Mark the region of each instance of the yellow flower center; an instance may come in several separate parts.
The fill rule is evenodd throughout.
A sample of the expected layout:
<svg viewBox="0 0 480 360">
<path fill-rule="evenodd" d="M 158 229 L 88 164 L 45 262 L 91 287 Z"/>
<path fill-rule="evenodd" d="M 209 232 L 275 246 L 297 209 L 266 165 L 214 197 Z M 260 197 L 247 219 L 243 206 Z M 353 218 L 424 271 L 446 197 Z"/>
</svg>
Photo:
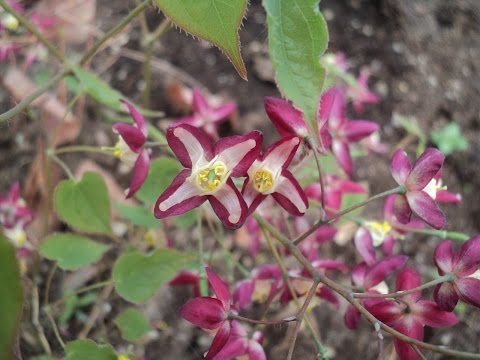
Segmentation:
<svg viewBox="0 0 480 360">
<path fill-rule="evenodd" d="M 196 176 L 196 180 L 197 186 L 201 189 L 205 191 L 213 191 L 218 189 L 222 184 L 225 178 L 227 171 L 225 164 L 221 162 L 216 162 L 210 167 L 203 169 L 198 172 Z"/>
<path fill-rule="evenodd" d="M 254 187 L 257 191 L 262 193 L 270 190 L 273 188 L 274 182 L 272 174 L 269 170 L 261 169 L 256 172 L 254 176 L 253 183 Z"/>
<path fill-rule="evenodd" d="M 392 229 L 392 227 L 390 223 L 386 221 L 382 221 L 384 222 L 368 222 L 366 225 L 370 232 L 372 237 L 373 243 L 374 246 L 378 246 L 384 242 L 386 236 Z"/>
</svg>

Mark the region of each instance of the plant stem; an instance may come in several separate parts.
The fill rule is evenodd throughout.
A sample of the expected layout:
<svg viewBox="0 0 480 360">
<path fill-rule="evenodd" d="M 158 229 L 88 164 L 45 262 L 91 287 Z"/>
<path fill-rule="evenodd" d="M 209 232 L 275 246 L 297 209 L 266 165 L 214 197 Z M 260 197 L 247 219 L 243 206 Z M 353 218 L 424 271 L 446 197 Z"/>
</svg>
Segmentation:
<svg viewBox="0 0 480 360">
<path fill-rule="evenodd" d="M 59 165 L 69 178 L 71 180 L 75 180 L 75 177 L 67 165 L 59 158 L 55 154 L 51 154 L 48 156 L 52 159 Z"/>
<path fill-rule="evenodd" d="M 208 296 L 208 286 L 206 272 L 204 265 L 203 256 L 204 249 L 203 246 L 203 242 L 202 219 L 202 212 L 199 210 L 197 220 L 198 242 L 199 271 L 200 283 L 200 292 L 201 296 Z"/>
<path fill-rule="evenodd" d="M 312 234 L 319 228 L 324 225 L 330 224 L 339 218 L 351 212 L 372 202 L 376 200 L 380 199 L 389 195 L 402 193 L 405 187 L 401 186 L 378 194 L 366 200 L 354 205 L 335 214 L 331 217 L 325 220 L 321 219 L 316 222 L 311 228 L 296 238 L 293 242 L 294 246 L 298 244 Z"/>
<path fill-rule="evenodd" d="M 52 78 L 45 84 L 37 88 L 34 92 L 27 96 L 14 107 L 6 112 L 0 115 L 0 124 L 21 113 L 25 109 L 34 101 L 49 90 L 49 89 L 57 84 L 61 80 L 70 73 L 70 69 L 66 69 Z"/>
<path fill-rule="evenodd" d="M 111 151 L 103 149 L 98 147 L 83 145 L 76 145 L 72 146 L 67 146 L 50 150 L 52 151 L 54 155 L 58 155 L 67 153 L 88 152 L 93 153 L 97 153 L 109 155 L 113 155 Z"/>
<path fill-rule="evenodd" d="M 59 62 L 63 63 L 65 60 L 64 55 L 47 39 L 44 36 L 27 18 L 20 14 L 7 4 L 5 0 L 0 0 L 0 6 L 4 8 L 8 12 L 18 19 L 19 23 L 35 36 L 49 51 Z"/>
<path fill-rule="evenodd" d="M 56 262 L 53 267 L 51 269 L 48 276 L 45 289 L 44 298 L 44 306 L 48 306 L 49 302 L 49 298 L 51 286 L 52 281 L 55 273 L 58 267 L 58 265 Z"/>
<path fill-rule="evenodd" d="M 312 149 L 317 169 L 319 177 L 320 188 L 321 192 L 321 207 L 323 211 L 322 217 L 323 216 L 325 215 L 325 188 L 323 174 L 321 166 L 319 159 L 319 156 L 315 142 L 309 137 L 305 139 Z"/>
<path fill-rule="evenodd" d="M 229 318 L 232 319 L 240 321 L 247 322 L 254 324 L 261 325 L 278 325 L 296 321 L 297 319 L 296 317 L 292 317 L 280 320 L 259 320 L 247 318 L 237 315 L 233 314 L 229 314 Z"/>
<path fill-rule="evenodd" d="M 143 12 L 150 4 L 152 0 L 146 0 L 141 3 L 135 8 L 120 22 L 113 28 L 109 31 L 92 46 L 89 50 L 81 59 L 79 63 L 82 65 L 86 64 L 96 53 L 103 44 L 112 37 L 118 33 L 125 27 L 135 18 Z"/>
<path fill-rule="evenodd" d="M 63 349 L 65 349 L 65 343 L 62 338 L 58 329 L 57 325 L 53 316 L 51 313 L 51 308 L 47 306 L 47 307 L 44 308 L 45 313 L 47 316 L 51 324 L 55 335 L 57 339 L 57 340 Z"/>
<path fill-rule="evenodd" d="M 404 231 L 414 233 L 424 234 L 429 235 L 436 236 L 442 239 L 449 239 L 463 242 L 469 240 L 470 236 L 464 233 L 458 232 L 452 232 L 444 230 L 428 229 L 421 229 L 409 227 L 401 224 L 394 224 L 394 228 Z"/>
<path fill-rule="evenodd" d="M 56 306 L 64 302 L 70 298 L 80 294 L 86 292 L 100 288 L 110 284 L 114 281 L 110 279 L 105 281 L 86 286 L 75 291 L 61 298 L 54 302 L 51 306 Z"/>
<path fill-rule="evenodd" d="M 384 294 L 372 293 L 354 293 L 351 295 L 355 298 L 395 298 L 400 297 L 420 291 L 435 286 L 444 282 L 454 281 L 454 274 L 450 273 L 414 288 L 408 290 L 391 293 Z"/>
</svg>

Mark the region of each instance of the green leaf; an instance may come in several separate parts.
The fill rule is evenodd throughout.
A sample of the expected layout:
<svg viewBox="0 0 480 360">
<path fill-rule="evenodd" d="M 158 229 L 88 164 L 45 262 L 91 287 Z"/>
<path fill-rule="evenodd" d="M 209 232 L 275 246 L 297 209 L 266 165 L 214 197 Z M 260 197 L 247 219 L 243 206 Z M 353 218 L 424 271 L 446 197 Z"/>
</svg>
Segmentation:
<svg viewBox="0 0 480 360">
<path fill-rule="evenodd" d="M 114 205 L 114 206 L 117 211 L 122 218 L 131 222 L 132 224 L 150 229 L 156 229 L 161 227 L 161 222 L 155 218 L 151 210 L 148 208 L 141 206 L 132 206 L 118 203 Z"/>
<path fill-rule="evenodd" d="M 150 331 L 152 330 L 151 326 L 147 321 L 142 313 L 138 310 L 133 308 L 129 308 L 119 315 L 114 321 L 120 330 L 124 339 L 131 342 L 134 342 L 139 340 Z"/>
<path fill-rule="evenodd" d="M 73 234 L 65 233 L 59 234 L 54 234 L 46 238 L 39 247 L 40 254 L 44 257 L 51 260 L 56 261 L 59 267 L 65 270 L 75 270 L 93 263 L 101 259 L 102 255 L 109 249 L 109 246 L 92 241 L 91 239 Z"/>
<path fill-rule="evenodd" d="M 152 161 L 147 178 L 142 186 L 135 196 L 144 203 L 148 205 L 154 204 L 159 196 L 172 182 L 175 177 L 180 171 L 182 168 L 179 162 L 175 159 L 163 157 L 165 158 L 159 158 Z"/>
<path fill-rule="evenodd" d="M 136 250 L 122 255 L 114 265 L 113 276 L 117 293 L 125 299 L 131 302 L 138 303 L 145 301 L 155 294 L 156 291 L 164 284 L 173 278 L 179 270 L 185 268 L 192 259 L 192 256 L 183 254 L 173 250 L 167 249 L 158 249 L 147 255 Z"/>
<path fill-rule="evenodd" d="M 344 210 L 361 202 L 365 201 L 368 197 L 368 193 L 344 193 L 342 197 L 341 210 Z M 363 210 L 363 208 L 359 208 L 359 209 L 353 211 L 349 213 L 346 217 L 347 220 L 349 216 L 359 216 Z"/>
<path fill-rule="evenodd" d="M 271 60 L 276 73 L 276 82 L 283 95 L 292 101 L 295 106 L 302 110 L 306 121 L 311 133 L 318 139 L 318 131 L 317 114 L 320 97 L 324 82 L 325 72 L 320 62 L 320 56 L 325 52 L 328 42 L 328 32 L 326 23 L 319 9 L 319 0 L 262 0 L 267 13 L 269 51 Z"/>
<path fill-rule="evenodd" d="M 247 5 L 248 0 L 184 0 L 180 1 L 176 0 L 155 0 L 156 5 L 177 25 L 188 32 L 212 43 L 223 51 L 230 60 L 239 74 L 243 79 L 247 79 L 247 72 L 240 53 L 240 46 L 238 33 Z"/>
<path fill-rule="evenodd" d="M 458 123 L 452 122 L 446 126 L 431 133 L 432 140 L 445 155 L 449 155 L 456 151 L 464 151 L 468 149 L 469 144 L 467 140 L 463 135 L 460 127 Z"/>
<path fill-rule="evenodd" d="M 77 78 L 80 82 L 82 90 L 89 95 L 94 99 L 100 103 L 105 105 L 115 110 L 120 110 L 120 99 L 125 98 L 122 94 L 116 90 L 110 87 L 110 85 L 98 77 L 93 73 L 80 67 L 77 66 L 73 67 L 73 72 Z"/>
<path fill-rule="evenodd" d="M 2 312 L 2 318 L 0 322 L 0 354 L 6 358 L 13 358 L 12 350 L 14 346 L 15 341 L 23 306 L 23 296 L 19 270 L 15 250 L 11 243 L 0 234 L 0 282 L 1 286 L 0 297 L 0 308 Z"/>
<path fill-rule="evenodd" d="M 77 230 L 88 233 L 112 235 L 110 223 L 110 203 L 107 188 L 103 179 L 99 174 L 91 172 L 86 172 L 78 183 L 73 180 L 65 180 L 59 183 L 54 194 L 55 209 L 60 219 Z"/>
<path fill-rule="evenodd" d="M 68 343 L 66 346 L 66 356 L 64 360 L 117 360 L 117 356 L 113 349 L 110 345 L 97 345 L 94 341 L 88 340 L 78 340 Z"/>
</svg>

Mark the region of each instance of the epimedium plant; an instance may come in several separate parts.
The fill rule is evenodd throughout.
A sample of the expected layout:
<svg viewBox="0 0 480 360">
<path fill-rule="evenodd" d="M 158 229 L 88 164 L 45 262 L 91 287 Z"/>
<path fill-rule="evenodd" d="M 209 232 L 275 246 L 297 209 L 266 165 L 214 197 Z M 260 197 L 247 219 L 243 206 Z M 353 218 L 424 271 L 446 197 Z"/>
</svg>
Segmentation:
<svg viewBox="0 0 480 360">
<path fill-rule="evenodd" d="M 269 51 L 279 89 L 286 99 L 265 98 L 265 111 L 281 140 L 266 145 L 262 133 L 255 130 L 243 135 L 220 136 L 217 125 L 236 111 L 235 103 L 213 104 L 199 89 L 185 90 L 192 115 L 175 120 L 163 133 L 148 120 L 158 114 L 148 109 L 148 85 L 143 108 L 136 105 L 85 67 L 101 46 L 151 6 L 157 6 L 167 18 L 156 31 L 144 33 L 147 50 L 170 21 L 190 34 L 213 43 L 224 52 L 242 78 L 248 77 L 240 52 L 238 31 L 247 8 L 247 0 L 143 1 L 73 63 L 50 40 L 45 28 L 54 26 L 54 19 L 40 21 L 15 1 L 1 0 L 0 29 L 11 32 L 11 44 L 1 53 L 3 58 L 18 55 L 14 37 L 20 28 L 27 32 L 58 61 L 60 72 L 0 117 L 1 122 L 10 120 L 64 78 L 75 97 L 86 94 L 110 109 L 127 114 L 131 120 L 118 122 L 111 126 L 119 141 L 111 147 L 57 146 L 53 141 L 45 152 L 49 161 L 58 164 L 69 178 L 58 183 L 52 196 L 55 214 L 66 225 L 63 232 L 29 235 L 28 226 L 40 214 L 32 212 L 21 196 L 18 183 L 0 201 L 0 223 L 4 231 L 0 241 L 0 263 L 5 295 L 0 296 L 0 305 L 6 316 L 0 325 L 0 353 L 13 356 L 22 309 L 21 274 L 34 282 L 32 294 L 38 339 L 47 357 L 63 356 L 66 360 L 140 358 L 136 348 L 153 330 L 141 311 L 130 306 L 113 321 L 130 347 L 120 348 L 86 339 L 99 317 L 98 307 L 114 291 L 128 303 L 139 304 L 151 299 L 161 286 L 191 286 L 193 297 L 179 309 L 179 316 L 214 335 L 204 359 L 226 360 L 244 356 L 253 360 L 267 359 L 264 344 L 268 339 L 267 326 L 293 323 L 285 358 L 292 359 L 297 338 L 304 324 L 314 343 L 319 358 L 329 358 L 309 311 L 324 300 L 337 309 L 345 302 L 345 331 L 356 330 L 362 317 L 371 324 L 378 342 L 379 359 L 384 357 L 384 334 L 390 334 L 399 359 L 424 358 L 423 351 L 432 351 L 452 357 L 480 359 L 479 355 L 424 342 L 424 327 L 451 327 L 459 323 L 454 311 L 459 301 L 480 308 L 480 237 L 444 230 L 447 221 L 438 203 L 459 204 L 461 195 L 448 192 L 441 182 L 444 154 L 435 148 L 424 148 L 413 166 L 404 150 L 396 150 L 391 159 L 392 188 L 371 196 L 367 185 L 353 181 L 355 157 L 374 152 L 384 154 L 388 151 L 378 138 L 379 126 L 373 121 L 348 117 L 349 102 L 360 117 L 364 107 L 380 100 L 368 87 L 368 71 L 362 71 L 357 79 L 350 74 L 344 55 L 325 55 L 329 36 L 317 0 L 263 0 L 267 16 Z M 128 204 L 111 204 L 111 194 L 102 174 L 88 171 L 78 178 L 61 158 L 62 154 L 92 152 L 117 158 L 132 171 L 126 197 L 135 201 Z M 99 262 L 106 253 L 117 256 L 109 278 L 51 299 L 56 270 L 75 271 Z M 401 253 L 400 240 L 422 234 L 446 240 L 438 244 L 432 260 L 440 276 L 424 283 L 413 262 Z M 352 264 L 324 257 L 323 245 L 340 236 L 349 238 L 360 260 Z M 67 321 L 79 307 L 91 305 L 94 301 L 95 306 L 77 335 L 62 332 L 57 323 Z M 247 266 L 233 256 L 229 248 L 232 238 L 243 238 L 254 263 Z M 45 259 L 53 262 L 45 281 L 43 303 L 38 298 L 38 261 Z M 366 204 L 383 200 L 385 204 L 382 217 L 374 218 L 360 211 Z M 40 310 L 45 314 L 56 339 L 48 339 L 37 317 Z M 195 246 L 177 247 L 177 238 L 186 234 Z M 433 300 L 421 298 L 423 289 L 435 288 Z M 120 228 L 112 215 L 113 210 L 130 228 Z M 205 224 L 216 246 L 207 249 Z M 261 263 L 257 253 L 268 248 L 269 260 Z M 61 356 L 51 349 L 53 341 L 64 350 Z M 223 262 L 207 254 L 215 250 L 222 255 Z M 93 300 L 86 295 L 97 289 L 103 289 Z M 457 253 L 453 250 L 453 240 L 463 243 Z M 395 291 L 390 292 L 388 284 L 395 280 Z"/>
</svg>

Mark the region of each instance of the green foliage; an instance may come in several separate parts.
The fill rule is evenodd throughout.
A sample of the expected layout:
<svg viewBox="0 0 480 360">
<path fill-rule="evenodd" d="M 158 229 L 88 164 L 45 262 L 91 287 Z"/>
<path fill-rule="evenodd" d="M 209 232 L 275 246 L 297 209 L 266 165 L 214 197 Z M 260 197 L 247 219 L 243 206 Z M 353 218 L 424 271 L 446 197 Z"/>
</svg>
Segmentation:
<svg viewBox="0 0 480 360">
<path fill-rule="evenodd" d="M 12 351 L 15 340 L 22 311 L 23 303 L 23 297 L 19 269 L 14 248 L 7 239 L 0 234 L 0 282 L 2 289 L 0 293 L 0 307 L 2 314 L 0 325 L 0 354 L 2 354 L 2 358 L 9 359 L 13 355 Z"/>
<path fill-rule="evenodd" d="M 118 294 L 128 301 L 135 303 L 140 303 L 150 298 L 164 284 L 173 278 L 179 270 L 188 266 L 194 257 L 180 253 L 174 250 L 166 249 L 158 249 L 147 255 L 135 250 L 122 255 L 117 261 L 114 266 L 113 273 L 113 278 L 115 282 L 115 288 Z"/>
<path fill-rule="evenodd" d="M 150 331 L 152 330 L 151 326 L 147 321 L 142 313 L 138 310 L 133 308 L 129 308 L 119 315 L 114 321 L 120 330 L 124 339 L 131 342 L 134 342 L 139 340 Z"/>
<path fill-rule="evenodd" d="M 107 83 L 98 77 L 93 73 L 80 67 L 76 66 L 72 68 L 77 79 L 80 81 L 81 89 L 95 100 L 100 103 L 105 105 L 113 109 L 118 110 L 120 109 L 120 99 L 125 98 L 121 93 L 114 89 Z"/>
<path fill-rule="evenodd" d="M 65 270 L 75 270 L 100 260 L 102 256 L 110 247 L 96 242 L 88 238 L 73 234 L 67 233 L 49 235 L 39 247 L 40 254 L 46 258 L 57 262 L 58 266 Z"/>
<path fill-rule="evenodd" d="M 276 73 L 276 82 L 283 95 L 290 100 L 304 113 L 304 117 L 313 136 L 318 139 L 318 133 L 317 114 L 319 101 L 325 78 L 325 71 L 320 62 L 320 56 L 325 52 L 328 42 L 328 32 L 325 20 L 319 10 L 319 0 L 262 0 L 267 13 L 269 51 L 271 60 Z"/>
<path fill-rule="evenodd" d="M 228 57 L 241 77 L 246 79 L 247 75 L 245 67 L 240 52 L 240 46 L 238 33 L 247 5 L 247 0 L 204 0 L 200 1 L 196 0 L 153 0 L 156 4 L 174 23 L 193 35 L 197 36 L 212 43 L 223 51 Z"/>
<path fill-rule="evenodd" d="M 130 221 L 132 224 L 150 229 L 156 229 L 161 227 L 161 222 L 153 216 L 152 211 L 148 208 L 140 206 L 133 206 L 119 203 L 114 205 L 115 208 L 123 219 Z"/>
<path fill-rule="evenodd" d="M 456 151 L 464 151 L 468 149 L 469 144 L 467 140 L 463 135 L 460 127 L 458 123 L 452 122 L 446 126 L 431 133 L 432 140 L 443 153 L 448 156 L 449 155 Z"/>
<path fill-rule="evenodd" d="M 61 220 L 80 231 L 88 233 L 112 235 L 110 223 L 110 203 L 107 188 L 105 182 L 99 174 L 91 172 L 86 172 L 78 183 L 73 180 L 65 180 L 59 183 L 55 191 L 54 200 L 56 211 Z"/>
<path fill-rule="evenodd" d="M 65 350 L 67 355 L 64 360 L 117 360 L 117 356 L 113 349 L 110 345 L 97 345 L 94 341 L 88 340 L 79 340 L 68 343 Z"/>
<path fill-rule="evenodd" d="M 368 193 L 354 193 L 350 194 L 347 193 L 343 194 L 342 199 L 341 210 L 344 210 L 368 199 Z M 345 219 L 347 219 L 349 215 L 350 216 L 355 217 L 355 216 L 359 216 L 363 210 L 363 207 L 362 207 L 349 213 Z M 344 219 L 343 217 L 342 220 Z"/>
<path fill-rule="evenodd" d="M 424 152 L 426 145 L 426 137 L 419 125 L 417 119 L 412 116 L 406 116 L 398 114 L 394 114 L 392 122 L 394 126 L 402 128 L 410 135 L 417 137 L 419 142 L 417 148 L 416 152 L 417 156 Z"/>
</svg>

